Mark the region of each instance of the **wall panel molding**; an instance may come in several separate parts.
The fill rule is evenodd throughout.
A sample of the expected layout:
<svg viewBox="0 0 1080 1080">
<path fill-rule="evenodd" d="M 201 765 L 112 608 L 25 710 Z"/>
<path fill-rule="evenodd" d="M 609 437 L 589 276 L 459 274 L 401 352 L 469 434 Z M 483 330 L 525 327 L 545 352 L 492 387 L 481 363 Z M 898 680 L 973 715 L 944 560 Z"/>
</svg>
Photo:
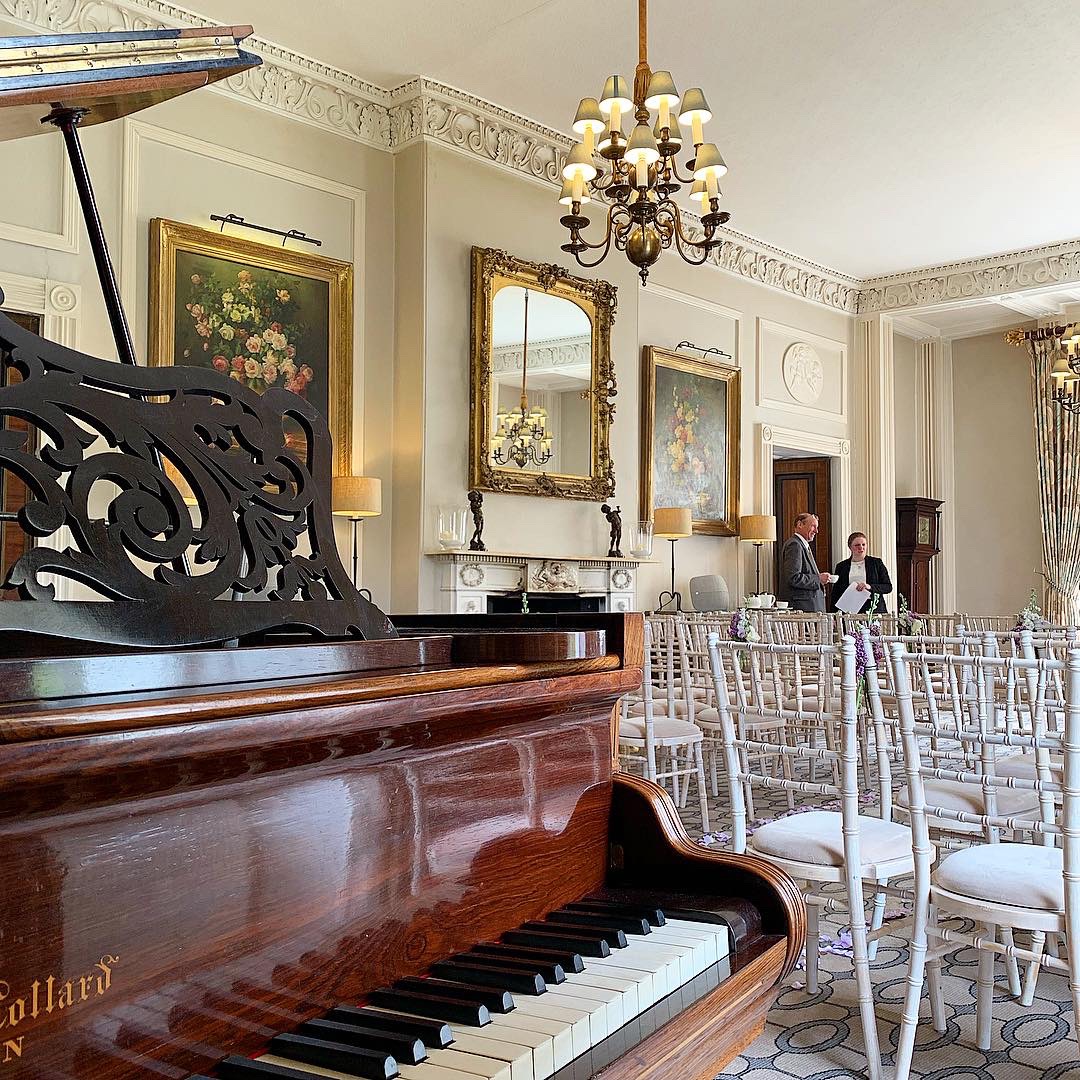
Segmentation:
<svg viewBox="0 0 1080 1080">
<path fill-rule="evenodd" d="M 848 424 L 848 347 L 846 342 L 812 333 L 796 327 L 759 317 L 757 321 L 757 367 L 756 389 L 758 406 L 770 410 L 811 417 L 837 424 Z M 768 331 L 791 339 L 792 343 L 803 342 L 830 352 L 838 352 L 840 357 L 840 408 L 839 412 L 813 404 L 802 403 L 794 399 L 786 400 L 769 396 L 765 384 L 766 369 L 765 340 Z"/>
</svg>

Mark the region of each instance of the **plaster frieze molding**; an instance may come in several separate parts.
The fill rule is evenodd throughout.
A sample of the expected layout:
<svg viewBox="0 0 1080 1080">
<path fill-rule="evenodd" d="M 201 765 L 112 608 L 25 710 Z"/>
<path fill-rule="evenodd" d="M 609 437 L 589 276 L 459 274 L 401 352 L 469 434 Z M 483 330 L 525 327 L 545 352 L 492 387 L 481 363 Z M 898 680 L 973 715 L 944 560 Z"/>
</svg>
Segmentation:
<svg viewBox="0 0 1080 1080">
<path fill-rule="evenodd" d="M 1050 245 L 867 280 L 860 283 L 858 310 L 861 315 L 950 302 L 983 299 L 1034 288 L 1080 281 L 1080 239 Z"/>
<path fill-rule="evenodd" d="M 537 342 L 529 346 L 529 368 L 534 372 L 555 370 L 568 367 L 591 367 L 592 340 L 590 336 L 585 336 Z M 491 370 L 496 374 L 520 371 L 522 367 L 522 349 L 519 343 L 496 347 L 492 351 Z"/>
</svg>

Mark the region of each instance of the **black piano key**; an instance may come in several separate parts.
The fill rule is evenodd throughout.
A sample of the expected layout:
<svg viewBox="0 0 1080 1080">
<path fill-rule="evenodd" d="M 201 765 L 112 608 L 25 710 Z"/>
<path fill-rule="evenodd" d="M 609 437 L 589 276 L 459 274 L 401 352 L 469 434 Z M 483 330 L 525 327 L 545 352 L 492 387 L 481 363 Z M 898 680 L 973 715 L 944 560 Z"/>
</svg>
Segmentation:
<svg viewBox="0 0 1080 1080">
<path fill-rule="evenodd" d="M 493 989 L 460 981 L 438 978 L 426 978 L 411 977 L 398 980 L 393 988 L 421 993 L 437 994 L 446 997 L 486 1006 L 490 1013 L 506 1013 L 513 1010 L 514 1004 L 511 994 L 505 990 Z"/>
<path fill-rule="evenodd" d="M 509 944 L 513 944 L 541 948 L 553 948 L 576 952 L 583 956 L 604 957 L 609 956 L 611 952 L 607 942 L 601 937 L 576 936 L 571 932 L 561 932 L 551 927 L 543 930 L 531 929 L 512 930 L 503 934 L 503 940 Z M 543 927 L 550 924 L 538 924 Z"/>
<path fill-rule="evenodd" d="M 651 906 L 602 900 L 582 900 L 565 905 L 565 909 L 602 913 L 609 912 L 647 919 L 651 926 L 658 927 L 665 925 L 666 920 L 664 911 Z"/>
<path fill-rule="evenodd" d="M 538 974 L 546 984 L 559 984 L 565 981 L 565 970 L 558 962 L 518 959 L 504 955 L 492 955 L 474 952 L 457 954 L 450 958 L 450 962 L 489 968 L 503 967 L 528 974 Z"/>
<path fill-rule="evenodd" d="M 418 1064 L 426 1058 L 425 1044 L 419 1038 L 392 1033 L 367 1026 L 323 1020 L 312 1020 L 304 1023 L 297 1029 L 296 1034 L 313 1038 L 338 1042 L 370 1050 L 383 1051 L 393 1055 L 398 1062 L 410 1065 Z"/>
<path fill-rule="evenodd" d="M 344 1072 L 371 1080 L 391 1080 L 398 1075 L 397 1062 L 393 1056 L 383 1051 L 369 1050 L 319 1038 L 290 1034 L 274 1036 L 269 1045 L 269 1053 L 319 1067 Z"/>
<path fill-rule="evenodd" d="M 379 988 L 368 995 L 368 1003 L 385 1008 L 440 1019 L 452 1024 L 457 1023 L 473 1026 L 482 1026 L 491 1022 L 490 1012 L 484 1004 L 474 1004 L 432 993 L 424 994 L 388 988 Z"/>
<path fill-rule="evenodd" d="M 616 928 L 629 935 L 647 935 L 652 931 L 647 919 L 611 913 L 601 913 L 580 912 L 573 910 L 560 909 L 547 915 L 544 920 L 564 924 L 570 924 L 591 927 L 601 927 Z"/>
<path fill-rule="evenodd" d="M 353 1023 L 367 1027 L 420 1039 L 428 1047 L 442 1049 L 452 1044 L 453 1036 L 450 1026 L 442 1020 L 382 1012 L 364 1007 L 348 1006 L 337 1006 L 328 1013 L 325 1019 L 337 1023 Z"/>
<path fill-rule="evenodd" d="M 584 972 L 584 961 L 580 954 L 570 950 L 559 950 L 551 948 L 532 948 L 504 943 L 484 942 L 473 946 L 470 954 L 488 955 L 534 961 L 544 964 L 554 963 L 563 969 L 564 974 Z"/>
<path fill-rule="evenodd" d="M 547 916 L 547 921 L 531 921 L 524 924 L 520 929 L 527 930 L 553 929 L 558 932 L 575 933 L 595 935 L 602 938 L 612 948 L 626 948 L 628 943 L 623 931 L 611 926 L 592 925 L 585 927 L 566 922 L 560 919 L 556 912 Z"/>
<path fill-rule="evenodd" d="M 283 1066 L 234 1055 L 227 1058 L 216 1066 L 216 1071 L 221 1080 L 312 1080 L 312 1074 L 308 1071 Z"/>
<path fill-rule="evenodd" d="M 432 976 L 466 983 L 504 989 L 513 993 L 519 993 L 527 995 L 538 995 L 546 992 L 546 982 L 538 972 L 530 974 L 510 967 L 495 967 L 482 965 L 471 965 L 466 962 L 456 961 L 445 961 L 433 964 L 429 970 Z"/>
</svg>

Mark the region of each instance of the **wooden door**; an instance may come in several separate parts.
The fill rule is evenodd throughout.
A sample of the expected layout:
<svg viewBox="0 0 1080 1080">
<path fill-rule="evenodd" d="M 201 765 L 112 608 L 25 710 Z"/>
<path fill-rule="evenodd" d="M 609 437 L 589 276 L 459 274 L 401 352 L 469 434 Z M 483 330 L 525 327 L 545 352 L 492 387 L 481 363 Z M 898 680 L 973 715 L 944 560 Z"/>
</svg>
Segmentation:
<svg viewBox="0 0 1080 1080">
<path fill-rule="evenodd" d="M 819 519 L 819 531 L 812 547 L 820 571 L 832 571 L 834 565 L 831 544 L 831 495 L 830 484 L 831 462 L 828 457 L 807 458 L 774 459 L 774 510 L 777 520 L 778 542 L 774 545 L 775 553 L 774 581 L 779 581 L 781 555 L 784 541 L 793 534 L 795 517 L 802 512 L 815 513 Z"/>
<path fill-rule="evenodd" d="M 24 505 L 27 495 L 26 484 L 10 470 L 0 470 L 0 585 L 5 580 L 11 567 L 32 545 L 32 540 L 14 519 L 14 515 Z M 4 312 L 17 324 L 35 333 L 40 333 L 41 316 L 14 312 Z M 4 430 L 29 431 L 28 423 L 20 418 L 7 416 L 0 424 Z M 0 370 L 0 384 L 18 381 L 21 376 L 11 367 Z M 18 594 L 12 589 L 0 589 L 0 601 L 18 599 Z"/>
</svg>

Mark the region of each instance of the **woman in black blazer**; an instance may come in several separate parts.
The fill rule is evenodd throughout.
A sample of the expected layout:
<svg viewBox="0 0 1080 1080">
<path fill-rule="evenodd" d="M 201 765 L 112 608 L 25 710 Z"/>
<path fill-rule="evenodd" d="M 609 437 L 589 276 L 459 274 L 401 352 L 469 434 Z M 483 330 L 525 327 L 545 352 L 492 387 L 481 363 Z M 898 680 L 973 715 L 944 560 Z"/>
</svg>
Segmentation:
<svg viewBox="0 0 1080 1080">
<path fill-rule="evenodd" d="M 887 569 L 883 561 L 868 554 L 868 540 L 863 532 L 855 532 L 848 537 L 847 544 L 852 556 L 837 564 L 834 571 L 837 579 L 831 588 L 829 611 L 837 611 L 836 603 L 852 582 L 853 577 L 859 582 L 861 591 L 866 591 L 867 599 L 860 612 L 866 612 L 869 608 L 874 594 L 878 596 L 877 611 L 887 611 L 883 597 L 892 592 L 893 586 Z"/>
</svg>

